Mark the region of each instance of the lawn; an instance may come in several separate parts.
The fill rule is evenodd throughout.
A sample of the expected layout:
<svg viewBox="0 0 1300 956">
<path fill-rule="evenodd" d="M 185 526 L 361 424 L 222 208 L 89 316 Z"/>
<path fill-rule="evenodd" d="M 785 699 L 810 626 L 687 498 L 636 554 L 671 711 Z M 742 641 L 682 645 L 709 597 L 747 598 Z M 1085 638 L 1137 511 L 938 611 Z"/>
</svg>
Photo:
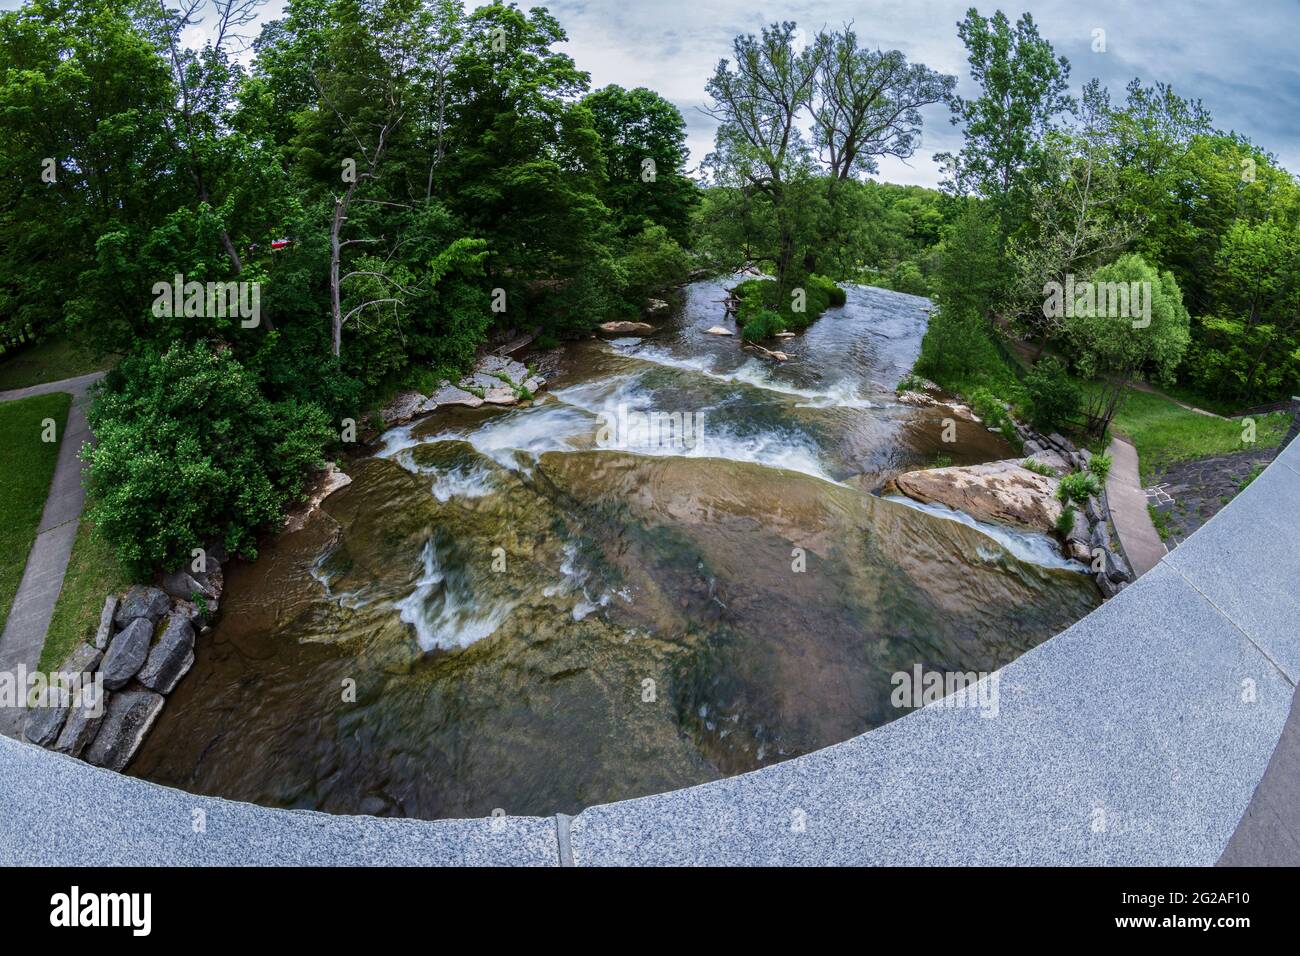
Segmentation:
<svg viewBox="0 0 1300 956">
<path fill-rule="evenodd" d="M 0 403 L 0 626 L 6 620 L 25 567 L 28 554 L 34 541 L 50 486 L 71 400 L 68 393 L 54 393 Z M 43 422 L 47 419 L 54 419 L 58 441 L 42 442 Z"/>
<path fill-rule="evenodd" d="M 32 385 L 72 378 L 109 367 L 114 363 L 112 358 L 93 358 L 71 339 L 55 337 L 0 357 L 0 391 L 27 387 Z"/>
<path fill-rule="evenodd" d="M 1276 447 L 1285 435 L 1291 420 L 1290 412 L 1281 412 L 1255 416 L 1255 444 L 1243 442 L 1244 420 L 1214 418 L 1186 410 L 1164 397 L 1128 388 L 1120 409 L 1112 422 L 1112 430 L 1131 438 L 1138 452 L 1143 483 L 1147 483 L 1169 463 L 1244 451 Z"/>
<path fill-rule="evenodd" d="M 105 597 L 111 592 L 123 590 L 132 582 L 119 565 L 111 547 L 92 535 L 94 527 L 87 513 L 83 513 L 62 587 L 47 633 L 40 661 L 40 670 L 49 671 L 58 667 L 79 641 L 91 639 L 98 624 Z"/>
</svg>

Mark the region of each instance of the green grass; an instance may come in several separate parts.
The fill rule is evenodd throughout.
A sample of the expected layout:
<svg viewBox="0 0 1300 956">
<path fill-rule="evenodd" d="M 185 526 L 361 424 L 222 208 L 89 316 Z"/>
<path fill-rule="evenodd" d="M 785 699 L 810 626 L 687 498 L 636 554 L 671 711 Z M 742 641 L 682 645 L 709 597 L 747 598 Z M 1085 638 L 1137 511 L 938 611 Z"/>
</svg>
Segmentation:
<svg viewBox="0 0 1300 956">
<path fill-rule="evenodd" d="M 1138 452 L 1143 482 L 1148 482 L 1165 467 L 1175 462 L 1278 446 L 1291 422 L 1290 413 L 1282 412 L 1254 417 L 1256 427 L 1255 442 L 1250 444 L 1243 442 L 1243 421 L 1212 418 L 1186 410 L 1166 398 L 1128 388 L 1119 411 L 1112 422 L 1112 430 L 1120 432 L 1132 440 Z"/>
<path fill-rule="evenodd" d="M 123 590 L 131 584 L 130 578 L 120 566 L 111 547 L 93 535 L 94 526 L 87 513 L 83 513 L 61 590 L 46 636 L 39 667 L 46 672 L 56 669 L 79 642 L 91 639 L 97 627 L 105 598 L 109 593 Z"/>
<path fill-rule="evenodd" d="M 110 367 L 115 361 L 111 358 L 94 358 L 74 341 L 66 338 L 55 338 L 34 344 L 0 358 L 0 391 L 13 389 L 71 378 Z"/>
<path fill-rule="evenodd" d="M 53 474 L 71 400 L 68 393 L 54 393 L 0 403 L 0 628 L 6 620 L 25 567 L 28 554 L 34 541 Z M 57 442 L 42 442 L 43 422 L 46 418 L 55 420 Z"/>
</svg>

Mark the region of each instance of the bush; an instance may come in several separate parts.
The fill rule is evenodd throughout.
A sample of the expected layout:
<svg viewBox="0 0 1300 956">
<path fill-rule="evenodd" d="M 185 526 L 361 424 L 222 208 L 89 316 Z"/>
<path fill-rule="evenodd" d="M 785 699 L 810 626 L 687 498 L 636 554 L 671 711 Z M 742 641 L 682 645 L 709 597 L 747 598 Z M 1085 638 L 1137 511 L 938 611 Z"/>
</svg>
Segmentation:
<svg viewBox="0 0 1300 956">
<path fill-rule="evenodd" d="M 1095 454 L 1089 459 L 1088 466 L 1089 472 L 1097 477 L 1099 482 L 1104 484 L 1108 476 L 1112 462 L 1111 456 L 1104 454 Z"/>
<path fill-rule="evenodd" d="M 1076 510 L 1073 505 L 1067 502 L 1062 511 L 1055 524 L 1056 530 L 1062 538 L 1066 537 L 1073 528 Z"/>
<path fill-rule="evenodd" d="M 1064 502 L 1085 502 L 1089 497 L 1100 495 L 1101 487 L 1097 476 L 1090 472 L 1077 471 L 1063 477 L 1057 489 L 1057 497 Z"/>
<path fill-rule="evenodd" d="M 975 314 L 941 306 L 931 314 L 915 368 L 915 372 L 955 392 L 972 383 L 996 381 L 1007 376 L 1005 365 L 982 320 Z"/>
<path fill-rule="evenodd" d="M 98 391 L 88 416 L 99 444 L 85 453 L 90 466 L 88 484 L 97 531 L 115 549 L 121 562 L 138 578 L 159 567 L 172 568 L 189 559 L 191 548 L 222 542 L 231 554 L 256 555 L 256 534 L 278 525 L 287 504 L 299 493 L 305 472 L 321 463 L 322 448 L 334 436 L 326 413 L 314 403 L 268 400 L 260 390 L 255 375 L 236 361 L 228 348 L 204 343 L 174 345 L 164 353 L 148 349 L 123 361 Z"/>
<path fill-rule="evenodd" d="M 1082 401 L 1082 391 L 1069 377 L 1066 368 L 1058 359 L 1049 356 L 1041 360 L 1030 370 L 1025 379 L 1025 386 L 1028 398 L 1031 423 L 1037 428 L 1045 430 L 1055 430 L 1078 418 Z"/>
<path fill-rule="evenodd" d="M 781 316 L 769 309 L 760 306 L 750 310 L 741 323 L 742 329 L 742 337 L 747 340 L 754 341 L 770 338 L 778 333 L 786 330 L 786 325 Z M 747 311 L 742 307 L 741 312 Z"/>
<path fill-rule="evenodd" d="M 783 294 L 776 280 L 750 279 L 739 284 L 731 290 L 740 302 L 738 321 L 744 324 L 760 307 L 776 314 L 782 319 L 783 329 L 803 331 L 829 307 L 845 305 L 848 296 L 834 281 L 823 276 L 811 274 L 795 281 L 788 293 Z M 802 292 L 802 309 L 794 310 L 798 292 Z"/>
</svg>

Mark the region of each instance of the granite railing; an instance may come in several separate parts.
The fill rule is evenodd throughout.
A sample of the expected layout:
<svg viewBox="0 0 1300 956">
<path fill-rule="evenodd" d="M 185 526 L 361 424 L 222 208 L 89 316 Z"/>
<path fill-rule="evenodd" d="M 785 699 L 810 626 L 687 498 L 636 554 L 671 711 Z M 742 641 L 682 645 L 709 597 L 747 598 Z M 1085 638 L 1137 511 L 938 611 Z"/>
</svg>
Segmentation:
<svg viewBox="0 0 1300 956">
<path fill-rule="evenodd" d="M 278 810 L 184 793 L 111 772 L 7 738 L 0 738 L 0 864 L 709 864 L 1212 864 L 1219 858 L 1264 772 L 1288 715 L 1300 665 L 1300 444 L 1294 442 L 1242 493 L 1147 574 L 1091 614 L 997 672 L 998 716 L 974 708 L 933 705 L 843 743 L 750 773 L 687 789 L 588 809 L 574 817 L 417 821 Z"/>
</svg>

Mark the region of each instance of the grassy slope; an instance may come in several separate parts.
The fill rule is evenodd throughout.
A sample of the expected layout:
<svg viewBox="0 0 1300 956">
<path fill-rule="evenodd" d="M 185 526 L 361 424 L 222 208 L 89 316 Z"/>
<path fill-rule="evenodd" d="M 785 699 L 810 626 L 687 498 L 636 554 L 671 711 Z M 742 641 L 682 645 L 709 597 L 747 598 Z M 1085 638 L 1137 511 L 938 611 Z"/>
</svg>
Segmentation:
<svg viewBox="0 0 1300 956">
<path fill-rule="evenodd" d="M 48 629 L 39 667 L 46 671 L 57 668 L 79 641 L 92 639 L 107 594 L 124 589 L 132 582 L 119 565 L 111 547 L 93 536 L 93 522 L 83 513 L 62 588 Z"/>
<path fill-rule="evenodd" d="M 48 339 L 0 359 L 0 391 L 18 388 L 75 377 L 105 368 L 113 364 L 112 359 L 94 359 L 73 341 L 65 338 Z"/>
<path fill-rule="evenodd" d="M 1157 472 L 1172 462 L 1275 447 L 1284 436 L 1291 420 L 1290 413 L 1276 413 L 1254 417 L 1256 431 L 1254 444 L 1243 443 L 1243 421 L 1213 418 L 1186 410 L 1164 397 L 1129 389 L 1118 413 L 1112 423 L 1112 429 L 1132 439 L 1138 451 L 1143 482 L 1150 481 Z"/>
<path fill-rule="evenodd" d="M 35 537 L 51 482 L 71 400 L 68 393 L 54 393 L 19 400 L 0 403 L 0 625 L 6 620 Z M 42 422 L 47 418 L 55 419 L 59 442 L 42 442 Z"/>
</svg>

